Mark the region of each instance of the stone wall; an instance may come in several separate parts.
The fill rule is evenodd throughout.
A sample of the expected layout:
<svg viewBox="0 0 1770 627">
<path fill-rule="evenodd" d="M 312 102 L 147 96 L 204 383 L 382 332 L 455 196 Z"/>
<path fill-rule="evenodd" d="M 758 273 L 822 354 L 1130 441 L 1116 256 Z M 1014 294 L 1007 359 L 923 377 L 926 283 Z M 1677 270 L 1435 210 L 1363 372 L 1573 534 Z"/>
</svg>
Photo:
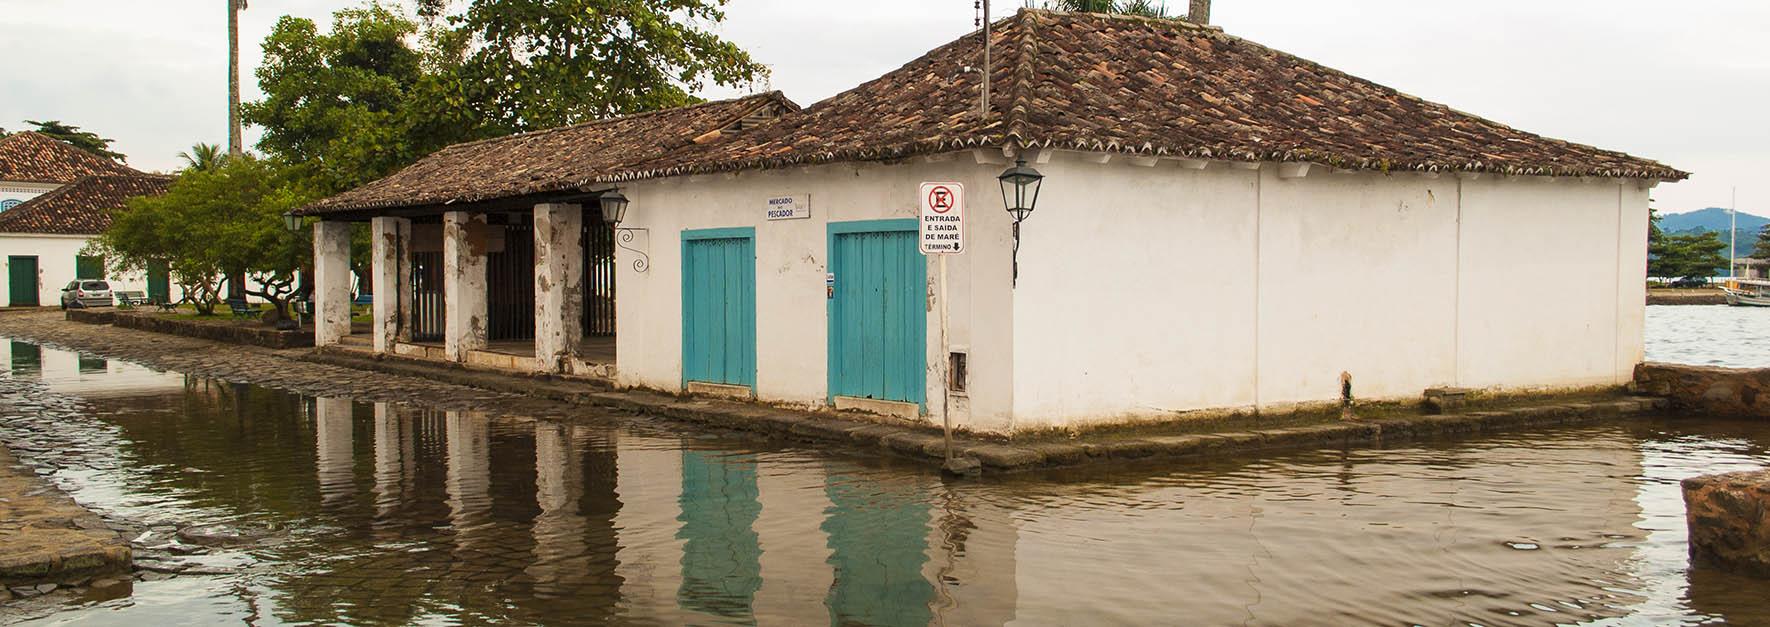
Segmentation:
<svg viewBox="0 0 1770 627">
<path fill-rule="evenodd" d="M 1770 418 L 1770 369 L 1745 369 L 1654 363 L 1644 363 L 1636 367 L 1634 385 L 1638 392 L 1670 399 L 1675 408 L 1699 411 L 1706 414 L 1725 417 Z"/>
<path fill-rule="evenodd" d="M 315 344 L 312 329 L 281 331 L 266 327 L 194 321 L 144 314 L 137 314 L 120 311 L 99 311 L 72 309 L 65 313 L 66 320 L 91 324 L 104 324 L 159 333 L 214 340 L 231 343 L 259 346 L 276 349 L 310 347 Z"/>
<path fill-rule="evenodd" d="M 1690 554 L 1693 564 L 1745 575 L 1770 578 L 1770 470 L 1758 470 L 1690 478 L 1682 481 L 1689 531 Z"/>
</svg>

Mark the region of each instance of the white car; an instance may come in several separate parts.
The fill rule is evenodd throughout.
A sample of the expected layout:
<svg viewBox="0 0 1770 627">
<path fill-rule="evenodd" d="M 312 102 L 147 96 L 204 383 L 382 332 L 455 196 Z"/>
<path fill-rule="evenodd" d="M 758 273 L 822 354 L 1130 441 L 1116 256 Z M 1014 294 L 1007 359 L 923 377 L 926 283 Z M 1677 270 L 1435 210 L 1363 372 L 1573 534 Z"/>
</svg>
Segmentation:
<svg viewBox="0 0 1770 627">
<path fill-rule="evenodd" d="M 110 306 L 114 304 L 110 285 L 105 280 L 78 280 L 69 282 L 61 291 L 61 309 Z"/>
</svg>

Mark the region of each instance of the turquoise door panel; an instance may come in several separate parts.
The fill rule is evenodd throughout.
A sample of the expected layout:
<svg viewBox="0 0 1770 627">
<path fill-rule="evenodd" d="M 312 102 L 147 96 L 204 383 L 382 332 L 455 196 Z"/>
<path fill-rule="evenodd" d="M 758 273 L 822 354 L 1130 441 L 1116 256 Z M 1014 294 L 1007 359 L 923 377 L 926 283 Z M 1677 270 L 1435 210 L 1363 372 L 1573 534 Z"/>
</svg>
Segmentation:
<svg viewBox="0 0 1770 627">
<path fill-rule="evenodd" d="M 916 220 L 882 220 L 830 224 L 829 245 L 835 292 L 829 304 L 829 395 L 866 398 L 924 404 L 926 380 L 926 260 L 917 250 Z"/>
<path fill-rule="evenodd" d="M 683 235 L 683 342 L 683 380 L 754 387 L 756 366 L 755 254 L 753 228 L 685 231 Z"/>
</svg>

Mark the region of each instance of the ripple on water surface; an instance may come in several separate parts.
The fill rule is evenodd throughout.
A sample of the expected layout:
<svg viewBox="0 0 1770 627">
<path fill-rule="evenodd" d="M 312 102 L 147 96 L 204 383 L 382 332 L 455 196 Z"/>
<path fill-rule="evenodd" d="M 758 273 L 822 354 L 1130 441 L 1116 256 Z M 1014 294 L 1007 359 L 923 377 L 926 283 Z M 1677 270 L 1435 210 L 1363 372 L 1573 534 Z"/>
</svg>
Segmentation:
<svg viewBox="0 0 1770 627">
<path fill-rule="evenodd" d="M 55 479 L 87 505 L 148 530 L 220 521 L 283 530 L 262 543 L 182 558 L 218 574 L 137 582 L 132 597 L 69 607 L 41 620 L 125 624 L 225 621 L 380 624 L 502 622 L 945 624 L 1513 624 L 1770 622 L 1761 583 L 1686 571 L 1679 478 L 1767 464 L 1767 427 L 1705 420 L 1647 421 L 1384 449 L 1312 451 L 1196 463 L 1083 469 L 955 484 L 894 459 L 680 435 L 663 426 L 588 414 L 568 422 L 310 398 L 87 359 L 46 348 L 0 358 L 0 437 L 24 456 L 56 463 Z"/>
</svg>

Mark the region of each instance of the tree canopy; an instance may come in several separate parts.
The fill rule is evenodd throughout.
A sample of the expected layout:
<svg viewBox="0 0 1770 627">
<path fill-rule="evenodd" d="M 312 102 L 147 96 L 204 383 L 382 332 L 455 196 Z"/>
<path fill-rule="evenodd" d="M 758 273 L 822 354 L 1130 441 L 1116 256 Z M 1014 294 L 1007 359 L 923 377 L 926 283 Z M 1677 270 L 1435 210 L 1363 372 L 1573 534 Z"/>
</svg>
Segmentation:
<svg viewBox="0 0 1770 627">
<path fill-rule="evenodd" d="M 1752 252 L 1750 256 L 1757 259 L 1761 259 L 1770 260 L 1770 225 L 1765 225 L 1760 231 Z"/>
<path fill-rule="evenodd" d="M 710 84 L 737 86 L 753 80 L 763 71 L 747 54 L 708 29 L 724 19 L 722 0 L 469 0 L 417 0 L 419 18 L 376 2 L 334 13 L 330 30 L 323 33 L 313 20 L 284 16 L 263 43 L 264 59 L 257 73 L 264 99 L 242 105 L 246 122 L 264 128 L 257 148 L 294 169 L 322 194 L 336 193 L 382 177 L 420 157 L 452 143 L 691 103 L 694 92 Z"/>
<path fill-rule="evenodd" d="M 83 150 L 123 164 L 126 156 L 108 148 L 114 140 L 102 137 L 95 133 L 82 130 L 77 126 L 67 124 L 57 120 L 38 121 L 26 120 L 27 124 L 35 126 L 35 131 L 42 134 L 68 143 Z"/>
<path fill-rule="evenodd" d="M 313 197 L 269 162 L 247 155 L 223 160 L 210 169 L 190 168 L 181 173 L 163 196 L 132 198 L 124 209 L 113 212 L 111 227 L 89 244 L 92 252 L 104 256 L 115 273 L 139 272 L 158 264 L 166 264 L 175 280 L 203 314 L 212 313 L 220 299 L 220 288 L 224 277 L 238 273 L 252 275 L 261 289 L 245 292 L 272 302 L 280 314 L 295 291 L 295 275 L 311 256 L 305 231 L 289 232 L 282 215 Z"/>
<path fill-rule="evenodd" d="M 1648 276 L 1663 278 L 1705 278 L 1714 276 L 1730 265 L 1725 253 L 1727 245 L 1716 232 L 1703 231 L 1666 234 L 1658 227 L 1659 216 L 1656 210 L 1650 209 L 1649 252 Z"/>
</svg>

